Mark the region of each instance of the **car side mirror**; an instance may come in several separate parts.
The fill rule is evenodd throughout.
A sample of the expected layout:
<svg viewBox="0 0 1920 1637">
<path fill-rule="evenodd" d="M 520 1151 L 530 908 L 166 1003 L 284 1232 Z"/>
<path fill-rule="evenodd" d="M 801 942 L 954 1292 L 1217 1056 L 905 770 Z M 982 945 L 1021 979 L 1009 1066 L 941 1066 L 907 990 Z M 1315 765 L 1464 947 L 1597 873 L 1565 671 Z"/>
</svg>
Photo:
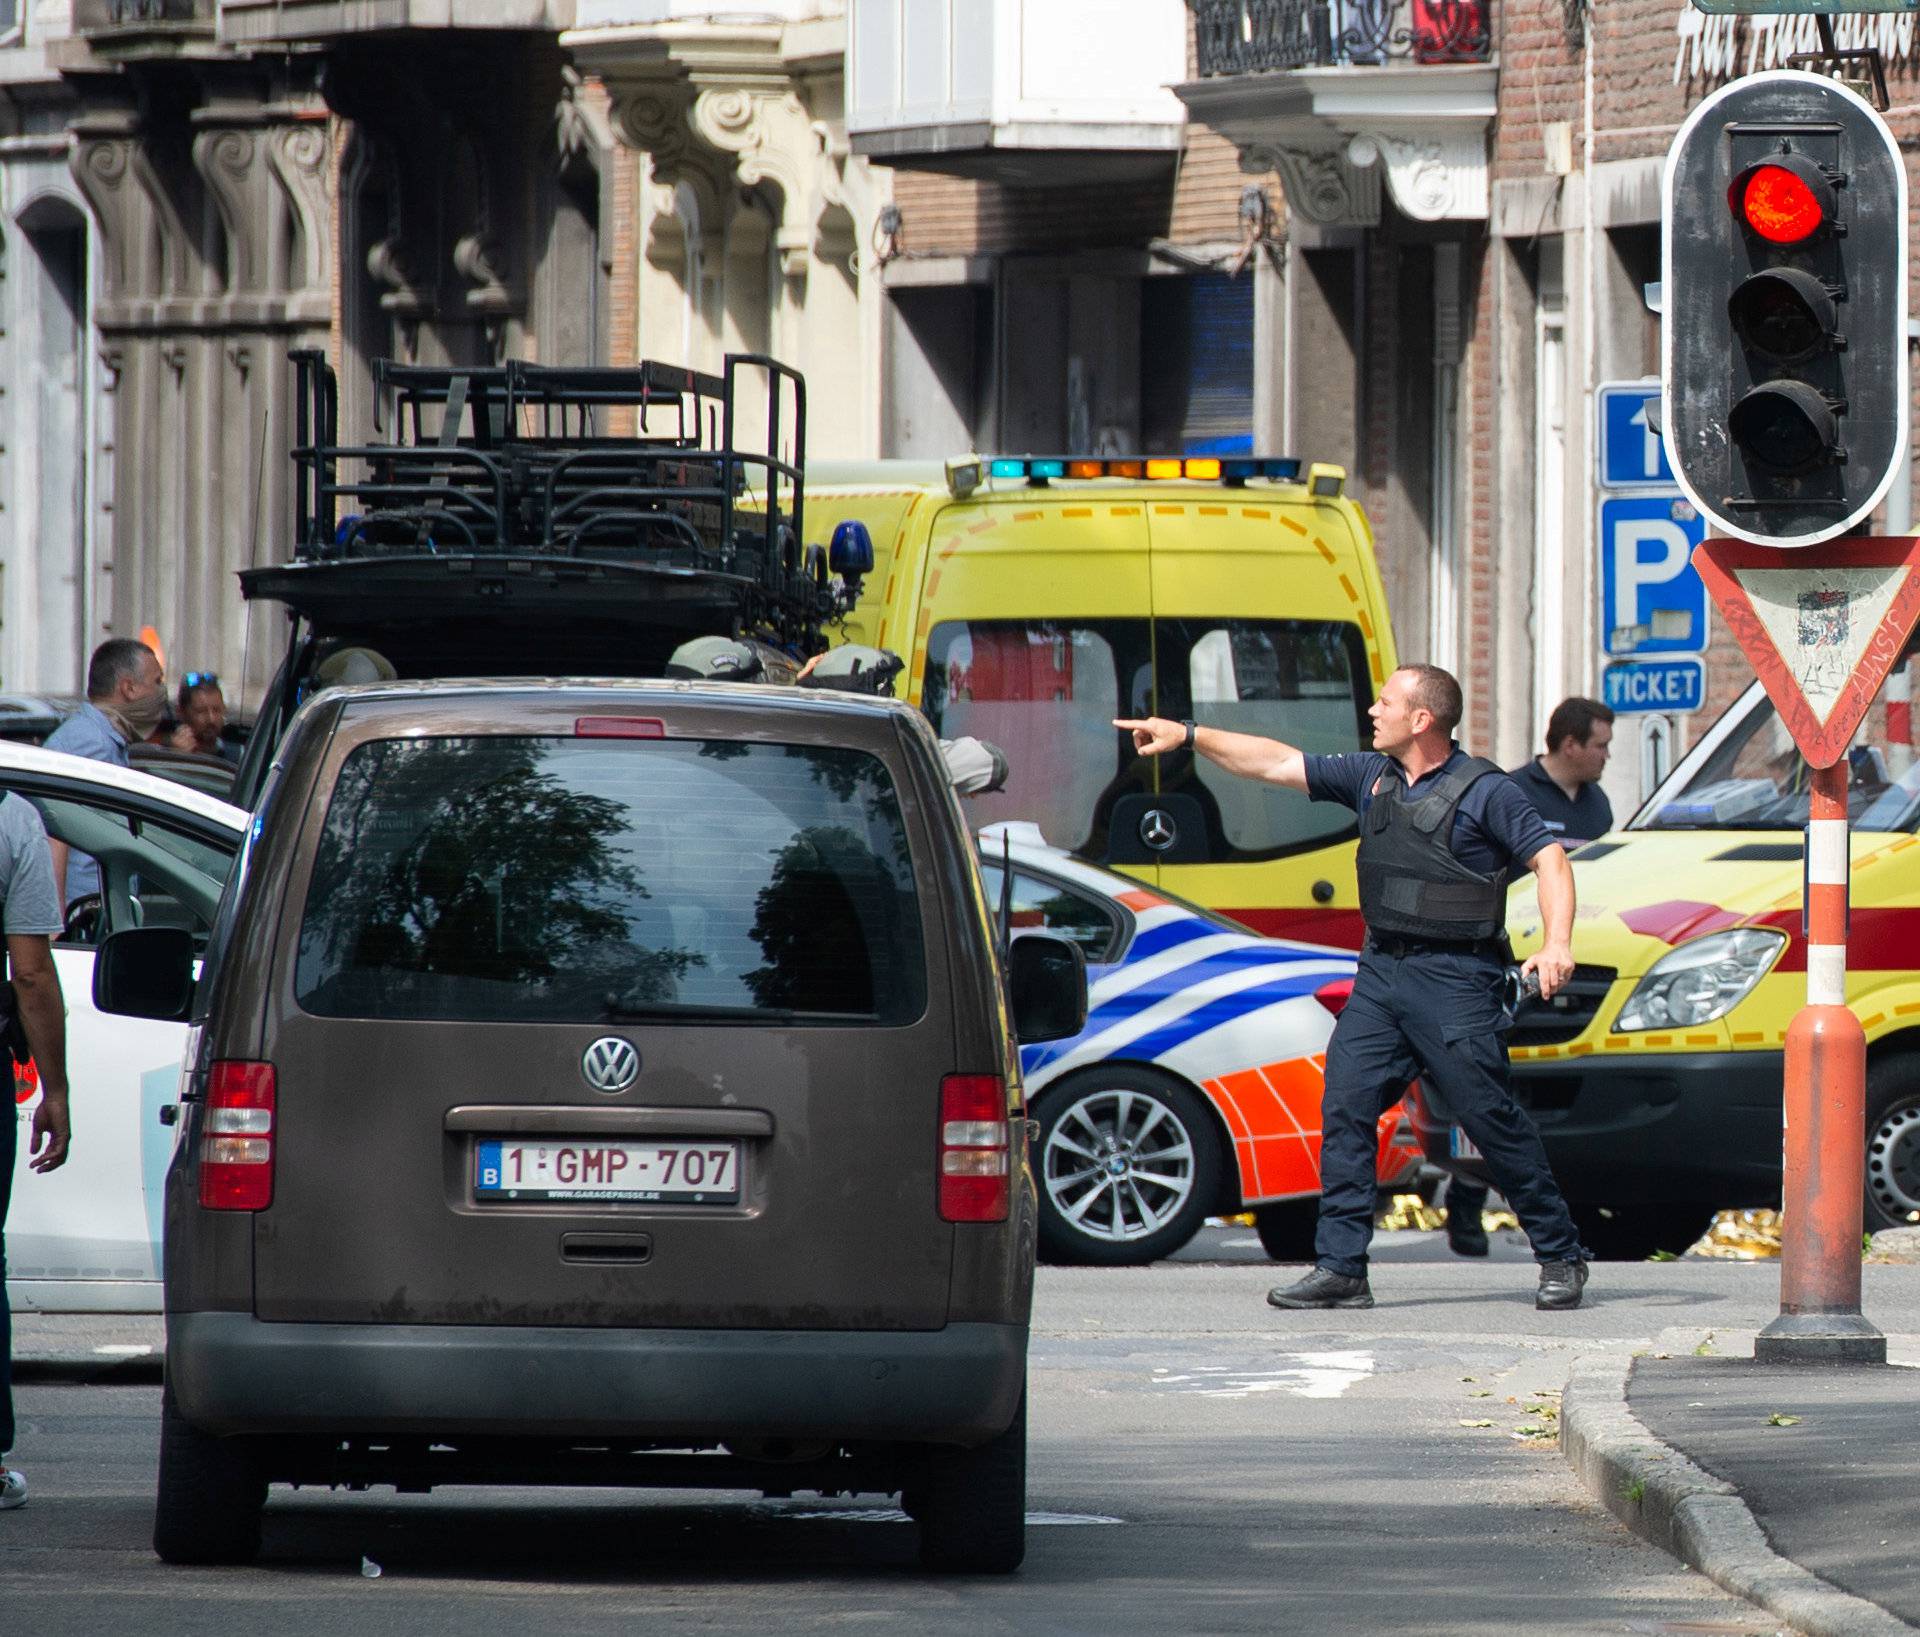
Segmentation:
<svg viewBox="0 0 1920 1637">
<path fill-rule="evenodd" d="M 1009 987 L 1017 1040 L 1025 1045 L 1072 1037 L 1084 1029 L 1087 1016 L 1087 986 L 1085 956 L 1079 945 L 1055 932 L 1029 931 L 1014 936 L 1008 950 Z"/>
<path fill-rule="evenodd" d="M 186 1021 L 191 1013 L 195 991 L 193 934 L 182 928 L 153 927 L 128 929 L 110 934 L 96 949 L 93 977 L 93 1000 L 97 1011 L 167 1021 Z"/>
</svg>

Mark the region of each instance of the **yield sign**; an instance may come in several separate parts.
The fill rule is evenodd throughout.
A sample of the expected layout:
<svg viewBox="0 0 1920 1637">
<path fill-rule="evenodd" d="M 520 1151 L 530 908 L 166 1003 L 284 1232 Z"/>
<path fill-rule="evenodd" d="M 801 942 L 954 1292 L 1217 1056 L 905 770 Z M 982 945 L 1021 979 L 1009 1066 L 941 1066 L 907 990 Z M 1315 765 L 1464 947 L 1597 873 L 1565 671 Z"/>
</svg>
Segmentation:
<svg viewBox="0 0 1920 1637">
<path fill-rule="evenodd" d="M 1780 549 L 1721 539 L 1707 540 L 1694 552 L 1694 563 L 1727 624 L 1810 767 L 1825 768 L 1840 762 L 1879 688 L 1900 656 L 1920 614 L 1920 539 L 1852 537 L 1808 548 Z"/>
</svg>

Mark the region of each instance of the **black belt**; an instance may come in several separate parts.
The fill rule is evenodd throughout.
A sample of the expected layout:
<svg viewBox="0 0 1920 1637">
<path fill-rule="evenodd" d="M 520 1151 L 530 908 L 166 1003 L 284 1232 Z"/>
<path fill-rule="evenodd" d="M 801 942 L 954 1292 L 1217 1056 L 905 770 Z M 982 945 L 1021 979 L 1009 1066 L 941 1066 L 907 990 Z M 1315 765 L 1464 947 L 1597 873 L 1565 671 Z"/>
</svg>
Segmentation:
<svg viewBox="0 0 1920 1637">
<path fill-rule="evenodd" d="M 1366 946 L 1369 951 L 1399 958 L 1410 955 L 1439 953 L 1445 954 L 1482 955 L 1504 959 L 1507 951 L 1500 941 L 1491 939 L 1461 941 L 1370 934 Z"/>
</svg>

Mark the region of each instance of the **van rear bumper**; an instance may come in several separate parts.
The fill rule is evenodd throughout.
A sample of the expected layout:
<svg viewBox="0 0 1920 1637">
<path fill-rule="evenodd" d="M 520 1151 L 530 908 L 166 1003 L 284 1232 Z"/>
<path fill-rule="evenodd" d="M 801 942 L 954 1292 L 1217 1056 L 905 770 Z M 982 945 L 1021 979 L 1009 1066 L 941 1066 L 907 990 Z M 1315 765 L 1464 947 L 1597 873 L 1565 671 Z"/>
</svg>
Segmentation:
<svg viewBox="0 0 1920 1637">
<path fill-rule="evenodd" d="M 715 1440 L 748 1436 L 979 1443 L 1009 1426 L 1025 1385 L 1028 1327 L 960 1322 L 934 1332 L 786 1331 L 275 1323 L 237 1312 L 178 1312 L 167 1315 L 166 1381 L 177 1409 L 196 1427 L 219 1434 L 412 1434 Z"/>
</svg>

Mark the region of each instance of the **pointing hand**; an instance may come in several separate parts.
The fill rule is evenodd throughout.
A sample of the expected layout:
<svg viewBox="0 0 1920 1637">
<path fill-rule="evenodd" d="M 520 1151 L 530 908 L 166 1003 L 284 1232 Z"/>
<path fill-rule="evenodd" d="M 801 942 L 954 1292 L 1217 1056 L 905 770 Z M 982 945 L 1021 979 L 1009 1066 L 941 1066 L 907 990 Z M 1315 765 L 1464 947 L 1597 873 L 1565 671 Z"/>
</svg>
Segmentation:
<svg viewBox="0 0 1920 1637">
<path fill-rule="evenodd" d="M 1158 755 L 1183 746 L 1185 739 L 1185 729 L 1181 723 L 1158 717 L 1143 719 L 1114 719 L 1113 726 L 1131 732 L 1136 753 L 1143 755 Z"/>
</svg>

